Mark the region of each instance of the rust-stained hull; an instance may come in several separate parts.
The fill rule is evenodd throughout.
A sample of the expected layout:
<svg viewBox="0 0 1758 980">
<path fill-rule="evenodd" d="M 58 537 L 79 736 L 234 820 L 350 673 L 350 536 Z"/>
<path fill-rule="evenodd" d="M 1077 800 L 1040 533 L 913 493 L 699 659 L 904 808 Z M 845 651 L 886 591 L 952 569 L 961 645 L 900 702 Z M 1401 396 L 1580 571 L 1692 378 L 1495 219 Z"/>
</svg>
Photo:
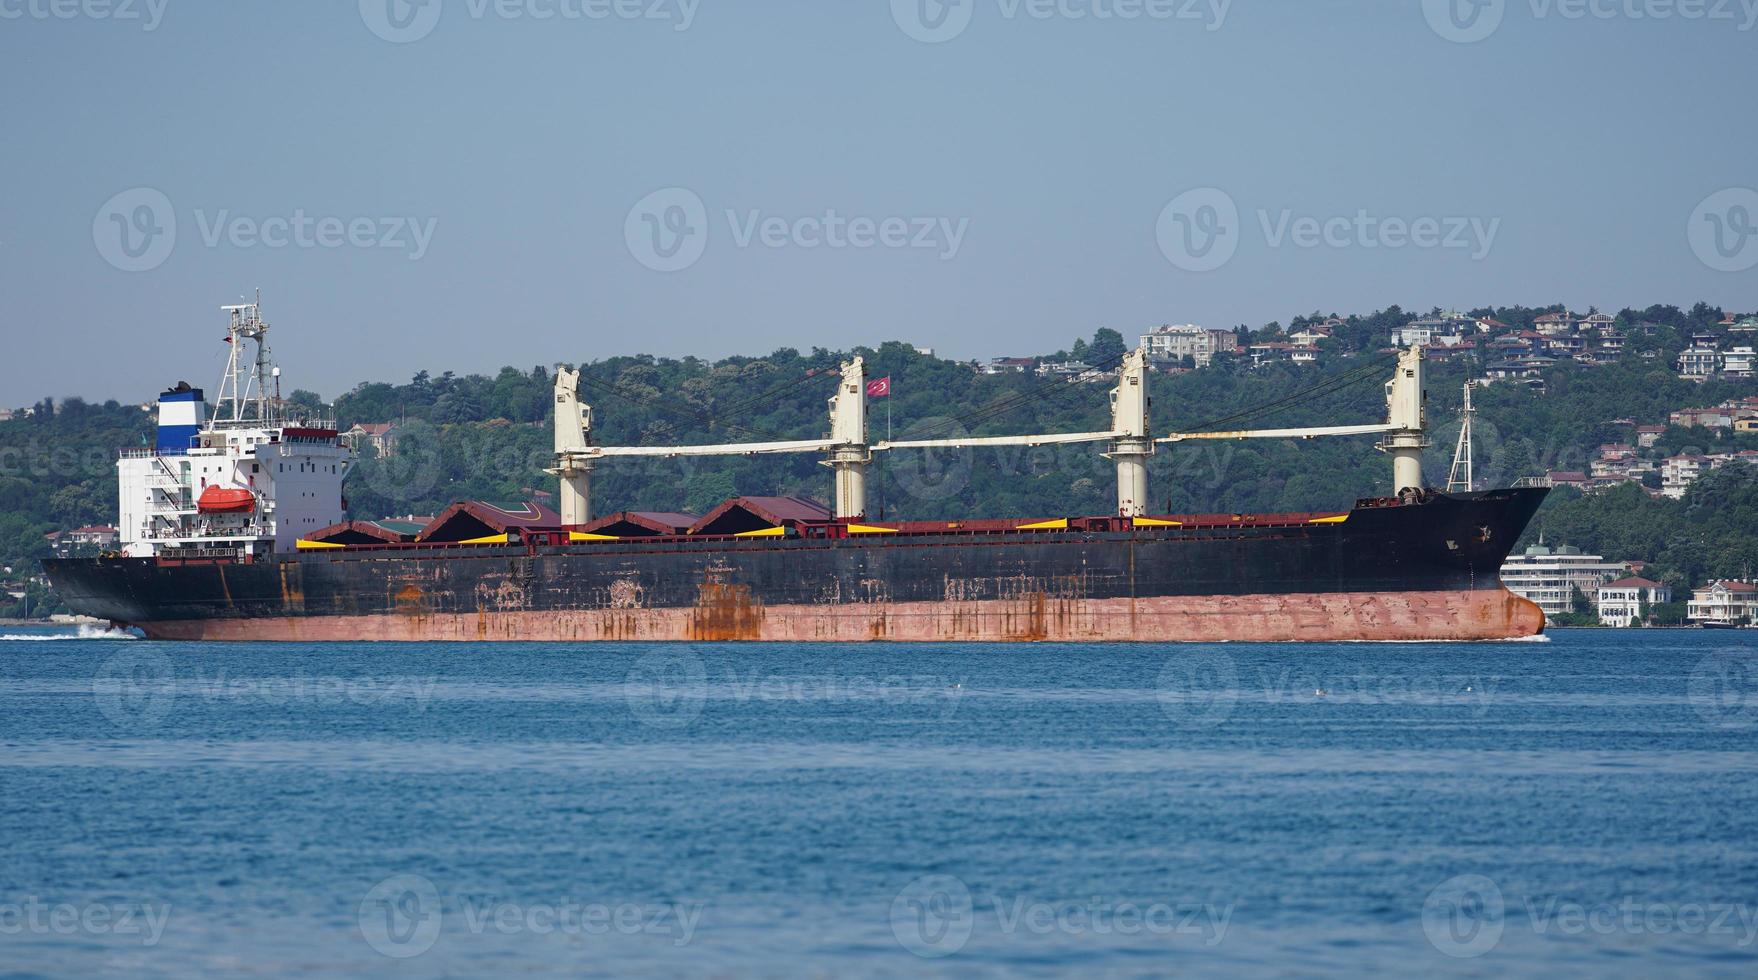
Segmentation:
<svg viewBox="0 0 1758 980">
<path fill-rule="evenodd" d="M 44 564 L 72 608 L 167 639 L 471 641 L 1100 641 L 1475 640 L 1529 637 L 1544 627 L 1540 609 L 1501 587 L 1498 568 L 1544 496 L 1544 490 L 1504 490 L 1472 494 L 1429 494 L 1408 502 L 1366 501 L 1344 516 L 1210 517 L 1145 526 L 1085 521 L 1084 528 L 941 530 L 855 537 L 842 533 L 755 539 L 674 537 L 559 545 L 375 548 L 306 553 L 258 563 L 170 563 L 149 559 L 65 559 Z"/>
<path fill-rule="evenodd" d="M 140 624 L 150 638 L 175 640 L 406 641 L 870 641 L 990 641 L 1135 642 L 1401 640 L 1486 640 L 1538 635 L 1545 623 L 1540 607 L 1502 589 L 1458 592 L 1358 593 L 1176 597 L 1141 599 L 1030 599 L 925 603 L 878 603 L 827 609 L 815 606 L 746 604 L 724 608 L 482 612 L 248 619 L 194 619 Z"/>
</svg>

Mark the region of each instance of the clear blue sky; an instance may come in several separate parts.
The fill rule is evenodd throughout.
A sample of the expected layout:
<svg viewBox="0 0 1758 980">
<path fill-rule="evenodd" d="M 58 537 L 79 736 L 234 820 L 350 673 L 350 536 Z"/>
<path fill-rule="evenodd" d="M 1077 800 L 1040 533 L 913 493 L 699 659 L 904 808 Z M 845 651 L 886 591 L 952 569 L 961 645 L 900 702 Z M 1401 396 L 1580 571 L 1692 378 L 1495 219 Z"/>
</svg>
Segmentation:
<svg viewBox="0 0 1758 980">
<path fill-rule="evenodd" d="M 221 365 L 221 304 L 260 286 L 289 383 L 332 396 L 360 381 L 644 353 L 704 356 L 909 340 L 958 357 L 1049 352 L 1106 325 L 1130 335 L 1159 322 L 1257 325 L 1303 312 L 1566 302 L 1578 309 L 1706 300 L 1740 311 L 1758 310 L 1758 270 L 1720 271 L 1696 255 L 1686 233 L 1698 204 L 1720 190 L 1758 186 L 1757 35 L 1740 0 L 1727 20 L 1636 18 L 1603 0 L 1612 17 L 1566 17 L 1552 0 L 1509 0 L 1489 36 L 1461 44 L 1434 28 L 1419 1 L 1234 0 L 1218 20 L 1211 0 L 1169 0 L 1170 17 L 1147 16 L 1140 0 L 1061 0 L 1064 12 L 1143 12 L 1136 19 L 1078 17 L 1015 0 L 924 0 L 692 0 L 687 30 L 681 0 L 640 0 L 664 19 L 531 17 L 550 10 L 606 12 L 600 0 L 452 0 L 423 10 L 396 0 L 322 2 L 130 0 L 135 20 L 82 12 L 60 19 L 47 0 L 0 0 L 0 65 L 7 139 L 0 157 L 0 405 L 24 405 L 44 395 L 139 399 L 180 378 L 211 387 Z M 1196 188 L 1218 188 L 1239 212 L 1232 257 L 1205 272 L 1156 236 L 1167 203 Z M 1362 214 L 1377 221 L 1468 218 L 1496 231 L 1484 254 L 1468 231 L 1458 247 L 1387 247 L 1354 227 L 1302 248 L 1293 222 Z M 820 218 L 903 219 L 927 247 L 808 247 L 822 232 L 749 228 L 751 217 Z M 358 244 L 264 246 L 253 235 L 297 214 L 364 222 Z M 111 198 L 140 187 L 162 194 L 177 225 L 170 253 L 156 256 L 135 218 L 153 223 L 157 198 Z M 699 253 L 660 259 L 640 243 L 683 227 L 704 235 Z M 630 210 L 663 188 L 686 188 L 703 206 L 663 196 L 647 218 Z M 411 217 L 432 233 L 418 259 L 415 236 L 392 225 Z M 211 231 L 221 216 L 246 221 L 243 234 Z"/>
</svg>

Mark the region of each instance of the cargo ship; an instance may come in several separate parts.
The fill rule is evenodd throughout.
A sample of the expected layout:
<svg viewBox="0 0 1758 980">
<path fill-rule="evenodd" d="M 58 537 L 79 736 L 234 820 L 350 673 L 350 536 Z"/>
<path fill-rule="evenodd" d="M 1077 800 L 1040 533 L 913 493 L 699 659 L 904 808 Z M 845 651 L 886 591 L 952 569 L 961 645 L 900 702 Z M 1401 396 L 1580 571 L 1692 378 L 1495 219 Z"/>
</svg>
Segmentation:
<svg viewBox="0 0 1758 980">
<path fill-rule="evenodd" d="M 1203 641 L 1492 640 L 1534 636 L 1544 627 L 1541 609 L 1502 587 L 1498 569 L 1548 491 L 1542 487 L 1428 489 L 1421 484 L 1425 415 L 1421 349 L 1398 351 L 1383 423 L 1344 426 L 1151 434 L 1144 351 L 1124 354 L 1111 392 L 1112 426 L 1100 432 L 868 442 L 864 366 L 859 356 L 841 365 L 824 439 L 697 446 L 600 446 L 592 439 L 592 408 L 580 401 L 578 371 L 556 371 L 554 435 L 559 510 L 533 502 L 458 502 L 427 521 L 349 520 L 342 493 L 356 453 L 328 419 L 288 419 L 258 304 L 227 307 L 229 360 L 211 418 L 202 391 L 181 383 L 161 395 L 156 445 L 118 458 L 122 544 L 118 553 L 43 562 L 53 585 L 71 609 L 162 640 L 588 641 Z M 1117 510 L 1104 515 L 885 521 L 866 514 L 865 471 L 876 453 L 938 448 L 1100 442 L 1117 467 Z M 1149 514 L 1146 460 L 1161 446 L 1200 439 L 1305 438 L 1372 435 L 1391 458 L 1396 493 L 1327 512 L 1268 514 Z M 589 505 L 591 472 L 621 457 L 818 453 L 834 473 L 829 506 L 796 496 L 736 497 L 701 515 L 628 510 L 593 518 Z"/>
</svg>

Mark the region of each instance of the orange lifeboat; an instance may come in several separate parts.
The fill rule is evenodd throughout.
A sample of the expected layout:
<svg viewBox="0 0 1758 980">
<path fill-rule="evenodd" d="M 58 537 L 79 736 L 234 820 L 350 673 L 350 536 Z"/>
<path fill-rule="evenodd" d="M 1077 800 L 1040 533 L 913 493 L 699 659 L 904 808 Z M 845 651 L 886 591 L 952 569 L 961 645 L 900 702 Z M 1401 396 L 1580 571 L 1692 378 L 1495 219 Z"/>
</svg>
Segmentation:
<svg viewBox="0 0 1758 980">
<path fill-rule="evenodd" d="M 248 489 L 226 488 L 216 485 L 210 485 L 202 491 L 197 502 L 198 512 L 204 514 L 219 514 L 248 513 L 255 510 L 255 502 L 253 494 Z"/>
</svg>

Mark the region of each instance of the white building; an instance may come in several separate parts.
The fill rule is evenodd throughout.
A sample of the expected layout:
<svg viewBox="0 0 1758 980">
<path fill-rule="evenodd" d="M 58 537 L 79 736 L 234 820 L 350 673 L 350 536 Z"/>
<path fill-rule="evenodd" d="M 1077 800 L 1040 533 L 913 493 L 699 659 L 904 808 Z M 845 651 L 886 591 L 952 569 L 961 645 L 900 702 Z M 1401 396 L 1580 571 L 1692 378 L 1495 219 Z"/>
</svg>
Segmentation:
<svg viewBox="0 0 1758 980">
<path fill-rule="evenodd" d="M 1037 362 L 1035 358 L 1027 357 L 997 357 L 991 359 L 979 368 L 980 373 L 987 375 L 997 375 L 1011 373 L 1027 373 L 1033 371 Z"/>
<path fill-rule="evenodd" d="M 1193 324 L 1165 325 L 1154 328 L 1141 337 L 1141 344 L 1151 359 L 1181 361 L 1186 356 L 1191 357 L 1197 367 L 1207 367 L 1215 354 L 1239 349 L 1237 337 L 1232 331 L 1209 329 Z"/>
<path fill-rule="evenodd" d="M 1689 485 L 1711 467 L 1710 463 L 1700 456 L 1684 454 L 1663 459 L 1660 467 L 1662 488 L 1662 495 L 1674 499 L 1679 499 L 1683 497 Z"/>
<path fill-rule="evenodd" d="M 1110 372 L 1096 369 L 1084 362 L 1071 360 L 1064 362 L 1043 362 L 1036 367 L 1036 374 L 1040 377 L 1061 377 L 1085 383 L 1106 380 L 1113 376 Z"/>
<path fill-rule="evenodd" d="M 1601 585 L 1624 576 L 1629 571 L 1625 563 L 1606 562 L 1601 556 L 1583 554 L 1579 549 L 1565 545 L 1551 548 L 1540 543 L 1527 548 L 1523 554 L 1509 556 L 1500 569 L 1502 581 L 1509 590 L 1538 604 L 1548 617 L 1573 611 L 1573 591 L 1578 589 L 1591 600 Z"/>
<path fill-rule="evenodd" d="M 1708 347 L 1694 346 L 1681 352 L 1678 361 L 1678 373 L 1681 378 L 1700 381 L 1708 378 L 1715 374 L 1719 367 L 1720 355 L 1715 349 Z"/>
<path fill-rule="evenodd" d="M 1575 332 L 1578 320 L 1573 314 L 1565 312 L 1542 315 L 1534 320 L 1534 327 L 1536 331 L 1548 337 L 1554 337 L 1566 335 Z"/>
<path fill-rule="evenodd" d="M 1419 320 L 1392 330 L 1390 336 L 1391 345 L 1400 347 L 1419 346 L 1425 347 L 1431 344 L 1439 328 L 1435 321 Z"/>
<path fill-rule="evenodd" d="M 1598 591 L 1596 604 L 1600 621 L 1605 625 L 1621 628 L 1640 618 L 1643 605 L 1652 606 L 1671 601 L 1671 589 L 1664 585 L 1644 578 L 1632 576 L 1619 579 L 1601 586 Z"/>
<path fill-rule="evenodd" d="M 1758 586 L 1747 582 L 1718 580 L 1695 590 L 1688 604 L 1687 619 L 1696 622 L 1732 623 L 1742 619 L 1758 622 Z"/>
<path fill-rule="evenodd" d="M 1758 365 L 1758 354 L 1751 346 L 1736 346 L 1724 353 L 1722 367 L 1724 375 L 1731 378 L 1751 378 L 1755 372 L 1755 365 Z"/>
</svg>

